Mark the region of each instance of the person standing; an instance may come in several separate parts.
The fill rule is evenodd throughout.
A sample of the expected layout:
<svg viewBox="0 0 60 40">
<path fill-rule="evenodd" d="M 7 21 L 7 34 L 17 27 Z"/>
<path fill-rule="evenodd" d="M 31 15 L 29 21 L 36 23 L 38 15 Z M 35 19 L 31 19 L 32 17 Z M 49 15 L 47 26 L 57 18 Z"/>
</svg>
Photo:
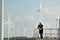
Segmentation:
<svg viewBox="0 0 60 40">
<path fill-rule="evenodd" d="M 40 37 L 42 40 L 43 38 L 43 26 L 41 22 L 40 22 L 38 26 Z"/>
</svg>

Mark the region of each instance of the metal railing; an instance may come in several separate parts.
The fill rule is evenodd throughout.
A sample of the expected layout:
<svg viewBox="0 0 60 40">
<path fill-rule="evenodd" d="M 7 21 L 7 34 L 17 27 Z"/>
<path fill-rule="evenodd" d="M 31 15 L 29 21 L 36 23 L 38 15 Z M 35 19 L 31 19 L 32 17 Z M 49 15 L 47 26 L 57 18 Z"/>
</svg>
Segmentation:
<svg viewBox="0 0 60 40">
<path fill-rule="evenodd" d="M 60 30 L 59 28 L 47 28 L 43 29 L 44 31 L 43 32 L 43 36 L 47 36 L 52 37 L 53 36 L 54 38 L 54 36 L 57 37 L 58 37 L 58 34 L 60 36 L 59 32 Z M 39 37 L 39 30 L 38 29 L 34 29 L 34 37 Z M 56 35 L 57 36 L 55 36 L 55 35 Z"/>
</svg>

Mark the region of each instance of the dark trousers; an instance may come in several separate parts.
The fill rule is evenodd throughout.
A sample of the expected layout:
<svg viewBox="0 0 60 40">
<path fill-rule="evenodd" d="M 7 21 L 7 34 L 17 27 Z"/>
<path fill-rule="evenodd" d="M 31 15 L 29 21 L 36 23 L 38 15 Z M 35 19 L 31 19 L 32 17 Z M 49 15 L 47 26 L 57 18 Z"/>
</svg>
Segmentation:
<svg viewBox="0 0 60 40">
<path fill-rule="evenodd" d="M 40 36 L 42 40 L 43 38 L 43 33 L 40 33 Z"/>
<path fill-rule="evenodd" d="M 42 40 L 43 38 L 43 30 L 39 30 L 39 33 Z"/>
</svg>

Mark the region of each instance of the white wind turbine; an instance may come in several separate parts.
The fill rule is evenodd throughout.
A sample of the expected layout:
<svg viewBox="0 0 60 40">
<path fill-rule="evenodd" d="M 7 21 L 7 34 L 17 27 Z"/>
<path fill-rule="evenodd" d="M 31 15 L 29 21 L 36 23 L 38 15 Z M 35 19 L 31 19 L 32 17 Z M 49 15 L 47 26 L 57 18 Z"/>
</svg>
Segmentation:
<svg viewBox="0 0 60 40">
<path fill-rule="evenodd" d="M 8 24 L 8 40 L 9 40 L 10 35 L 10 31 L 11 25 L 14 26 L 16 26 L 11 22 L 10 17 L 10 12 L 9 14 L 7 23 L 6 21 L 5 24 Z"/>
<path fill-rule="evenodd" d="M 41 18 L 42 10 L 42 0 L 40 0 L 40 3 L 39 10 L 37 10 L 38 14 L 38 23 L 41 22 Z M 40 16 L 40 20 L 39 18 Z"/>
<path fill-rule="evenodd" d="M 41 19 L 42 9 L 42 0 L 40 0 L 40 6 L 38 11 L 37 9 L 38 13 L 38 25 L 40 21 L 41 23 Z M 37 29 L 34 29 L 34 37 L 39 37 L 39 34 Z M 40 16 L 40 20 L 39 18 Z"/>
</svg>

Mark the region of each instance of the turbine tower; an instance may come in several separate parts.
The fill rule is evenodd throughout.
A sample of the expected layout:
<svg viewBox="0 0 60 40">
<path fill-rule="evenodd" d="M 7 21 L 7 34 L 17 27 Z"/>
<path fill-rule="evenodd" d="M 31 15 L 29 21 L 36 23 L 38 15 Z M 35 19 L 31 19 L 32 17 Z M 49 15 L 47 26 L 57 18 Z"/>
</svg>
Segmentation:
<svg viewBox="0 0 60 40">
<path fill-rule="evenodd" d="M 42 1 L 40 1 L 40 6 L 38 11 L 37 9 L 38 15 L 38 23 L 41 22 L 41 18 L 42 8 Z M 40 16 L 40 20 L 39 18 Z"/>
<path fill-rule="evenodd" d="M 10 12 L 9 14 L 7 23 L 6 21 L 5 24 L 8 24 L 8 40 L 9 40 L 10 35 L 10 31 L 11 25 L 14 26 L 16 26 L 11 22 L 10 17 Z"/>
<path fill-rule="evenodd" d="M 38 25 L 39 23 L 40 22 L 41 22 L 41 18 L 42 10 L 42 0 L 40 2 L 40 6 L 38 11 L 37 9 L 38 15 Z M 39 37 L 38 29 L 34 29 L 34 37 Z M 40 16 L 40 20 L 39 19 Z"/>
<path fill-rule="evenodd" d="M 42 10 L 42 0 L 40 2 L 40 10 L 39 8 L 40 12 L 39 10 L 40 17 L 39 15 L 40 19 L 39 22 L 41 22 L 41 18 Z"/>
</svg>

